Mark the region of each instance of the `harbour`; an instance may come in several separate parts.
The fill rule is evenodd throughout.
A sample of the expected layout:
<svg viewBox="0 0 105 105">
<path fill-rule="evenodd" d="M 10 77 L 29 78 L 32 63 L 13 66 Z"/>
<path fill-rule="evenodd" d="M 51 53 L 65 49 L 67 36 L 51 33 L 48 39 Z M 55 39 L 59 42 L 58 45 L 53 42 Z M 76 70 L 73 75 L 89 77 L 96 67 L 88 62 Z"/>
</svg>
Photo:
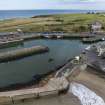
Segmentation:
<svg viewBox="0 0 105 105">
<path fill-rule="evenodd" d="M 19 11 L 4 11 L 6 13 L 17 13 L 16 18 L 12 17 L 11 18 L 7 17 L 3 20 L 0 20 L 0 105 L 5 105 L 3 104 L 12 105 L 43 105 L 43 103 L 46 105 L 83 105 L 87 104 L 96 105 L 104 105 L 105 95 L 104 89 L 105 69 L 104 63 L 105 59 L 105 27 L 104 23 L 105 23 L 104 13 L 98 13 L 98 11 L 90 12 L 92 11 L 79 11 L 76 13 L 71 11 L 66 11 L 61 14 L 52 10 L 50 12 L 46 9 L 46 16 L 42 12 L 39 16 L 38 14 L 32 15 L 34 11 L 29 11 L 22 15 L 17 16 Z M 22 14 L 27 11 L 21 11 Z M 41 13 L 42 11 L 37 10 Z M 54 15 L 53 13 L 58 13 Z M 70 14 L 66 13 L 70 12 Z M 1 14 L 3 11 L 0 12 Z"/>
<path fill-rule="evenodd" d="M 1 86 L 0 87 L 2 87 L 15 84 L 24 83 L 22 84 L 29 82 L 27 81 L 31 81 L 35 75 L 44 74 L 50 71 L 54 70 L 58 67 L 64 64 L 71 58 L 74 56 L 78 55 L 78 53 L 81 53 L 82 49 L 83 49 L 88 45 L 84 45 L 78 40 L 52 40 L 48 39 L 46 40 L 42 39 L 38 39 L 40 40 L 32 40 L 25 42 L 24 43 L 21 47 L 21 45 L 14 47 L 7 48 L 3 49 L 0 49 L 0 52 L 9 51 L 7 50 L 11 51 L 16 49 L 27 48 L 31 47 L 35 45 L 40 45 L 49 46 L 47 47 L 51 50 L 48 53 L 36 55 L 19 60 L 17 60 L 5 63 L 1 63 L 0 66 L 1 71 L 0 76 L 1 74 L 0 78 L 1 82 L 0 81 Z M 53 61 L 49 62 L 50 57 L 51 59 L 52 57 Z M 71 50 L 72 46 L 74 48 Z M 68 50 L 69 48 L 69 51 L 66 51 L 66 49 Z M 74 50 L 76 50 L 75 52 L 74 54 Z M 30 66 L 28 65 L 29 63 L 30 65 Z M 17 77 L 20 76 L 20 78 Z M 44 71 L 43 69 L 44 67 Z M 67 54 L 64 54 L 65 53 Z M 43 66 L 40 66 L 41 65 Z M 8 78 L 5 78 L 6 77 Z"/>
</svg>

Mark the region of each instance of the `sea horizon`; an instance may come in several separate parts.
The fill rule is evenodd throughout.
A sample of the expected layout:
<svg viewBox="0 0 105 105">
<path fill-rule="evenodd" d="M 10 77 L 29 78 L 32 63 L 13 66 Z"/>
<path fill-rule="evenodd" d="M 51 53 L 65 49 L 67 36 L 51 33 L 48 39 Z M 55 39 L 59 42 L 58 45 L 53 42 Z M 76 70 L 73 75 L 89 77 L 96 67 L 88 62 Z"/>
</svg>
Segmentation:
<svg viewBox="0 0 105 105">
<path fill-rule="evenodd" d="M 28 9 L 30 10 L 0 10 L 0 20 L 8 19 L 15 18 L 25 18 L 41 15 L 46 15 L 61 14 L 65 14 L 80 13 L 95 12 L 105 12 L 105 10 L 84 10 L 78 9 L 80 10 L 74 9 L 68 9 L 70 10 L 66 9 L 67 10 L 63 9 L 34 9 L 36 10 L 32 9 L 34 10 Z"/>
</svg>

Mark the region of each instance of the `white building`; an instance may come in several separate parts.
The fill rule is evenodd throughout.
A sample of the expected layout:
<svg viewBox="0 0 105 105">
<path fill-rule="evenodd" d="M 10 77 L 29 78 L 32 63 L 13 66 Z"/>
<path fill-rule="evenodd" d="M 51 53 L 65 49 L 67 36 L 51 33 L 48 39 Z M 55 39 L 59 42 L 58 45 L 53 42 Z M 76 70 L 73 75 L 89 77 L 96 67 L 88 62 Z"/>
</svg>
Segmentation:
<svg viewBox="0 0 105 105">
<path fill-rule="evenodd" d="M 97 21 L 96 21 L 92 23 L 91 26 L 91 32 L 94 33 L 101 32 L 102 26 L 101 22 Z"/>
</svg>

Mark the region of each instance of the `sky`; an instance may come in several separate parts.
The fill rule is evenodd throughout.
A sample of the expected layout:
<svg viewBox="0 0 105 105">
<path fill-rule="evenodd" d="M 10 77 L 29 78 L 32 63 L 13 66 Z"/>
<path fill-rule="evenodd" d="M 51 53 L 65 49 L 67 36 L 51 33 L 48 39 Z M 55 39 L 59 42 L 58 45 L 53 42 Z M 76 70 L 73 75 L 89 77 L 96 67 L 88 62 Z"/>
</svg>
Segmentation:
<svg viewBox="0 0 105 105">
<path fill-rule="evenodd" d="M 105 0 L 0 0 L 0 10 L 12 10 L 23 9 L 21 10 L 30 9 L 76 9 L 91 10 L 105 10 Z"/>
</svg>

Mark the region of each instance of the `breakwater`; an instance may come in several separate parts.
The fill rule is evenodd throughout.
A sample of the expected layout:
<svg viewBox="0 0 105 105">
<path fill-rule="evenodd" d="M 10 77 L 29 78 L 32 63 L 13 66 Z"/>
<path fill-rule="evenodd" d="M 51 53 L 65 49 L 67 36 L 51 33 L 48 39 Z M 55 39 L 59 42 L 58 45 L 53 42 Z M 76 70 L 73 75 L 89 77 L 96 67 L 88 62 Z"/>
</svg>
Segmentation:
<svg viewBox="0 0 105 105">
<path fill-rule="evenodd" d="M 87 38 L 94 37 L 94 36 L 89 34 L 85 34 L 77 33 L 79 34 L 75 33 L 52 33 L 48 34 L 38 33 L 34 33 L 30 34 L 30 32 L 27 36 L 27 34 L 24 34 L 21 38 L 25 40 L 34 39 L 67 39 L 71 38 L 69 39 L 75 38 L 79 39 L 80 38 Z"/>
<path fill-rule="evenodd" d="M 37 39 L 80 39 L 82 42 L 87 43 L 91 43 L 99 41 L 103 39 L 103 35 L 101 38 L 100 35 L 95 36 L 94 34 L 88 33 L 56 33 L 50 32 L 52 33 L 43 34 L 45 33 L 29 33 L 19 34 L 15 33 L 13 34 L 14 36 L 13 35 L 11 39 L 11 34 L 7 33 L 6 34 L 6 35 L 1 35 L 0 38 L 1 36 L 0 43 L 0 48 L 7 47 L 15 43 L 20 44 L 20 42 L 23 42 L 28 40 Z M 4 37 L 6 36 L 6 38 Z"/>
<path fill-rule="evenodd" d="M 93 43 L 101 41 L 104 41 L 105 39 L 104 37 L 93 37 L 91 38 L 83 38 L 82 41 L 84 43 Z"/>
<path fill-rule="evenodd" d="M 31 34 L 27 35 L 24 35 L 21 37 L 24 41 L 34 39 L 39 39 L 44 38 L 43 35 L 35 34 L 29 35 Z"/>
<path fill-rule="evenodd" d="M 34 46 L 30 48 L 25 48 L 12 51 L 4 52 L 5 53 L 0 53 L 0 62 L 5 62 L 14 60 L 22 58 L 28 56 L 35 54 L 37 54 L 47 52 L 49 51 L 48 47 L 42 46 Z"/>
</svg>

